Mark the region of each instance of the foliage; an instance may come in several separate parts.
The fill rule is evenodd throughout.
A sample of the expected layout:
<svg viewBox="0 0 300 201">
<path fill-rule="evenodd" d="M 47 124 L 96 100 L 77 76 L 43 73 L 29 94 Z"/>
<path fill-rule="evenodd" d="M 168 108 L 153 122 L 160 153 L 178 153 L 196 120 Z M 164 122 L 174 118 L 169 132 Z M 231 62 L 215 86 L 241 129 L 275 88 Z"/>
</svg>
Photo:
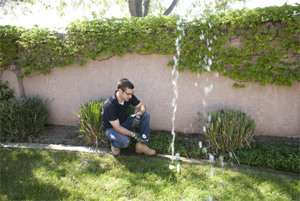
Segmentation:
<svg viewBox="0 0 300 201">
<path fill-rule="evenodd" d="M 2 82 L 2 80 L 0 80 L 0 101 L 5 100 L 7 100 L 11 98 L 14 98 L 14 90 L 9 88 L 8 83 L 8 81 Z"/>
<path fill-rule="evenodd" d="M 87 142 L 91 143 L 97 147 L 98 147 L 98 142 L 102 142 L 105 143 L 105 138 L 102 127 L 102 113 L 104 101 L 102 99 L 98 101 L 93 101 L 86 104 L 81 104 L 79 108 L 79 112 L 74 111 L 75 115 L 77 116 L 80 121 L 79 126 L 79 130 L 80 132 L 84 137 Z"/>
<path fill-rule="evenodd" d="M 255 123 L 253 119 L 244 112 L 240 110 L 224 109 L 219 109 L 218 111 L 212 112 L 208 114 L 207 123 L 205 134 L 210 142 L 213 149 L 216 149 L 224 153 L 231 152 L 242 149 L 247 146 L 249 147 L 252 140 L 255 128 Z"/>
<path fill-rule="evenodd" d="M 286 171 L 289 172 L 300 173 L 300 153 L 299 144 L 297 143 L 293 146 L 283 146 L 279 143 L 275 144 L 270 144 L 254 143 L 251 149 L 247 149 L 236 152 L 238 158 L 241 163 L 250 166 L 255 166 L 263 168 L 268 168 Z"/>
<path fill-rule="evenodd" d="M 87 142 L 92 144 L 97 147 L 98 147 L 99 143 L 105 143 L 107 142 L 105 137 L 104 134 L 102 127 L 103 109 L 104 99 L 100 99 L 99 101 L 92 101 L 88 103 L 79 105 L 79 112 L 74 111 L 75 115 L 77 116 L 80 121 L 78 127 L 79 125 L 79 130 L 80 132 L 84 137 Z M 128 116 L 134 113 L 135 108 L 131 105 L 128 112 Z"/>
<path fill-rule="evenodd" d="M 242 9 L 216 15 L 210 15 L 205 18 L 182 22 L 185 29 L 185 35 L 181 40 L 181 49 L 178 67 L 180 71 L 187 69 L 196 73 L 202 73 L 210 70 L 222 73 L 236 81 L 233 87 L 245 87 L 244 82 L 257 82 L 262 86 L 269 84 L 291 86 L 293 81 L 300 81 L 300 70 L 298 61 L 289 60 L 289 58 L 296 58 L 300 52 L 298 36 L 300 32 L 300 15 L 294 14 L 300 12 L 300 4 L 296 6 L 285 5 L 280 7 L 273 7 L 259 8 L 252 10 Z M 38 72 L 44 74 L 49 73 L 52 67 L 62 67 L 72 64 L 84 65 L 89 59 L 96 60 L 101 60 L 116 56 L 121 56 L 128 53 L 169 55 L 176 53 L 175 40 L 181 32 L 177 28 L 178 16 L 162 16 L 156 17 L 148 16 L 144 18 L 121 18 L 101 19 L 90 21 L 75 21 L 67 27 L 67 34 L 63 34 L 37 27 L 27 29 L 10 26 L 0 26 L 0 67 L 5 68 L 12 64 L 22 67 L 25 72 L 18 77 L 23 77 Z M 229 43 L 233 41 L 240 41 L 243 45 Z M 174 62 L 170 61 L 169 65 L 173 66 Z"/>
<path fill-rule="evenodd" d="M 38 97 L 32 97 L 30 98 L 12 99 L 0 101 L 0 141 L 19 142 L 26 140 L 29 136 L 33 136 L 37 134 L 42 130 L 49 115 L 47 108 L 48 104 L 47 100 L 45 101 Z"/>
</svg>

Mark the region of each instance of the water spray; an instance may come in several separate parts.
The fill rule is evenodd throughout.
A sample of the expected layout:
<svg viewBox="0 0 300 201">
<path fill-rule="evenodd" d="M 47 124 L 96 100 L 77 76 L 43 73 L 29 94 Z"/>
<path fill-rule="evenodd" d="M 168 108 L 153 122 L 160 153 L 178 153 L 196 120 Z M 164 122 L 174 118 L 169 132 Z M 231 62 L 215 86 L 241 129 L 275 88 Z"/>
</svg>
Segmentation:
<svg viewBox="0 0 300 201">
<path fill-rule="evenodd" d="M 177 107 L 177 101 L 176 103 L 178 96 L 178 89 L 177 82 L 179 75 L 179 73 L 177 69 L 180 55 L 180 40 L 184 37 L 185 33 L 184 32 L 184 28 L 182 24 L 182 19 L 179 15 L 179 18 L 177 22 L 176 21 L 177 26 L 177 30 L 181 31 L 182 33 L 176 38 L 175 43 L 177 55 L 173 57 L 174 61 L 174 67 L 173 65 L 172 75 L 173 79 L 172 81 L 174 96 L 172 102 L 173 111 L 172 118 L 172 129 L 171 134 L 173 135 L 171 147 L 172 151 L 172 163 L 174 160 L 174 154 L 175 150 L 174 146 L 176 133 L 175 135 L 175 119 Z"/>
</svg>

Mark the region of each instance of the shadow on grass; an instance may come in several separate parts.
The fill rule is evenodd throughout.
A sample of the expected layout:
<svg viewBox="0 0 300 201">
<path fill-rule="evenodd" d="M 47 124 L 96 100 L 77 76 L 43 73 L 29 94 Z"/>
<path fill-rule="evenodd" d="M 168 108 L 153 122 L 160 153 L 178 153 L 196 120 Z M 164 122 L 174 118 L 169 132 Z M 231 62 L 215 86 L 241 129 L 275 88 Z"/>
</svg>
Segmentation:
<svg viewBox="0 0 300 201">
<path fill-rule="evenodd" d="M 66 173 L 65 169 L 60 169 L 55 165 L 53 160 L 51 160 L 51 156 L 54 152 L 43 152 L 40 150 L 10 149 L 1 149 L 1 194 L 1 200 L 48 200 L 50 196 L 52 200 L 60 200 L 69 196 L 70 194 L 67 190 L 59 188 L 60 187 L 49 182 L 43 177 L 47 177 L 49 175 L 43 175 L 43 173 L 36 175 L 36 170 L 45 168 L 49 174 L 54 174 L 58 177 L 65 175 Z"/>
<path fill-rule="evenodd" d="M 255 192 L 256 196 L 257 197 L 262 200 L 270 199 L 270 197 L 276 198 L 278 196 L 283 196 L 288 200 L 298 200 L 300 193 L 299 184 L 299 180 L 290 179 L 287 177 L 280 177 L 277 175 L 258 172 L 250 168 L 246 170 L 238 170 L 239 175 L 229 176 L 228 177 L 229 182 L 238 184 L 241 189 L 251 189 L 252 193 Z M 273 192 L 277 192 L 277 194 Z M 248 196 L 251 197 L 251 195 Z"/>
</svg>

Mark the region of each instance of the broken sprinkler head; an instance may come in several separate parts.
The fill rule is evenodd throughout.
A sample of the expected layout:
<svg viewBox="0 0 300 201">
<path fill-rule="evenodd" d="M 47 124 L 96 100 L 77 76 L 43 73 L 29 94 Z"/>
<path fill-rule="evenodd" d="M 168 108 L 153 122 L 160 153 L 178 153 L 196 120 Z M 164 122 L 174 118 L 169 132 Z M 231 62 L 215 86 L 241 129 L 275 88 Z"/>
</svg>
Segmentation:
<svg viewBox="0 0 300 201">
<path fill-rule="evenodd" d="M 175 156 L 176 161 L 179 162 L 180 160 L 180 154 L 178 153 L 176 153 Z"/>
</svg>

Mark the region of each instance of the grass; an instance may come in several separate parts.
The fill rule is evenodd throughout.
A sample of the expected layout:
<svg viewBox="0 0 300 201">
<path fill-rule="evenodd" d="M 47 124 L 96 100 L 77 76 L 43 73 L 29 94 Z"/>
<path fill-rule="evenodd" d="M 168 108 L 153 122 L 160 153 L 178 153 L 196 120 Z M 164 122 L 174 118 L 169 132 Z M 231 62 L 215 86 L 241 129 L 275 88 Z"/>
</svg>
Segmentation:
<svg viewBox="0 0 300 201">
<path fill-rule="evenodd" d="M 300 184 L 299 179 L 287 178 L 283 178 L 277 175 L 246 171 L 235 171 L 227 168 L 219 167 L 212 167 L 209 165 L 181 164 L 181 173 L 177 175 L 176 170 L 169 170 L 170 161 L 156 159 L 149 157 L 127 157 L 121 156 L 116 158 L 108 154 L 96 154 L 75 152 L 1 148 L 1 177 L 0 200 L 211 200 L 298 200 L 300 193 Z"/>
</svg>

